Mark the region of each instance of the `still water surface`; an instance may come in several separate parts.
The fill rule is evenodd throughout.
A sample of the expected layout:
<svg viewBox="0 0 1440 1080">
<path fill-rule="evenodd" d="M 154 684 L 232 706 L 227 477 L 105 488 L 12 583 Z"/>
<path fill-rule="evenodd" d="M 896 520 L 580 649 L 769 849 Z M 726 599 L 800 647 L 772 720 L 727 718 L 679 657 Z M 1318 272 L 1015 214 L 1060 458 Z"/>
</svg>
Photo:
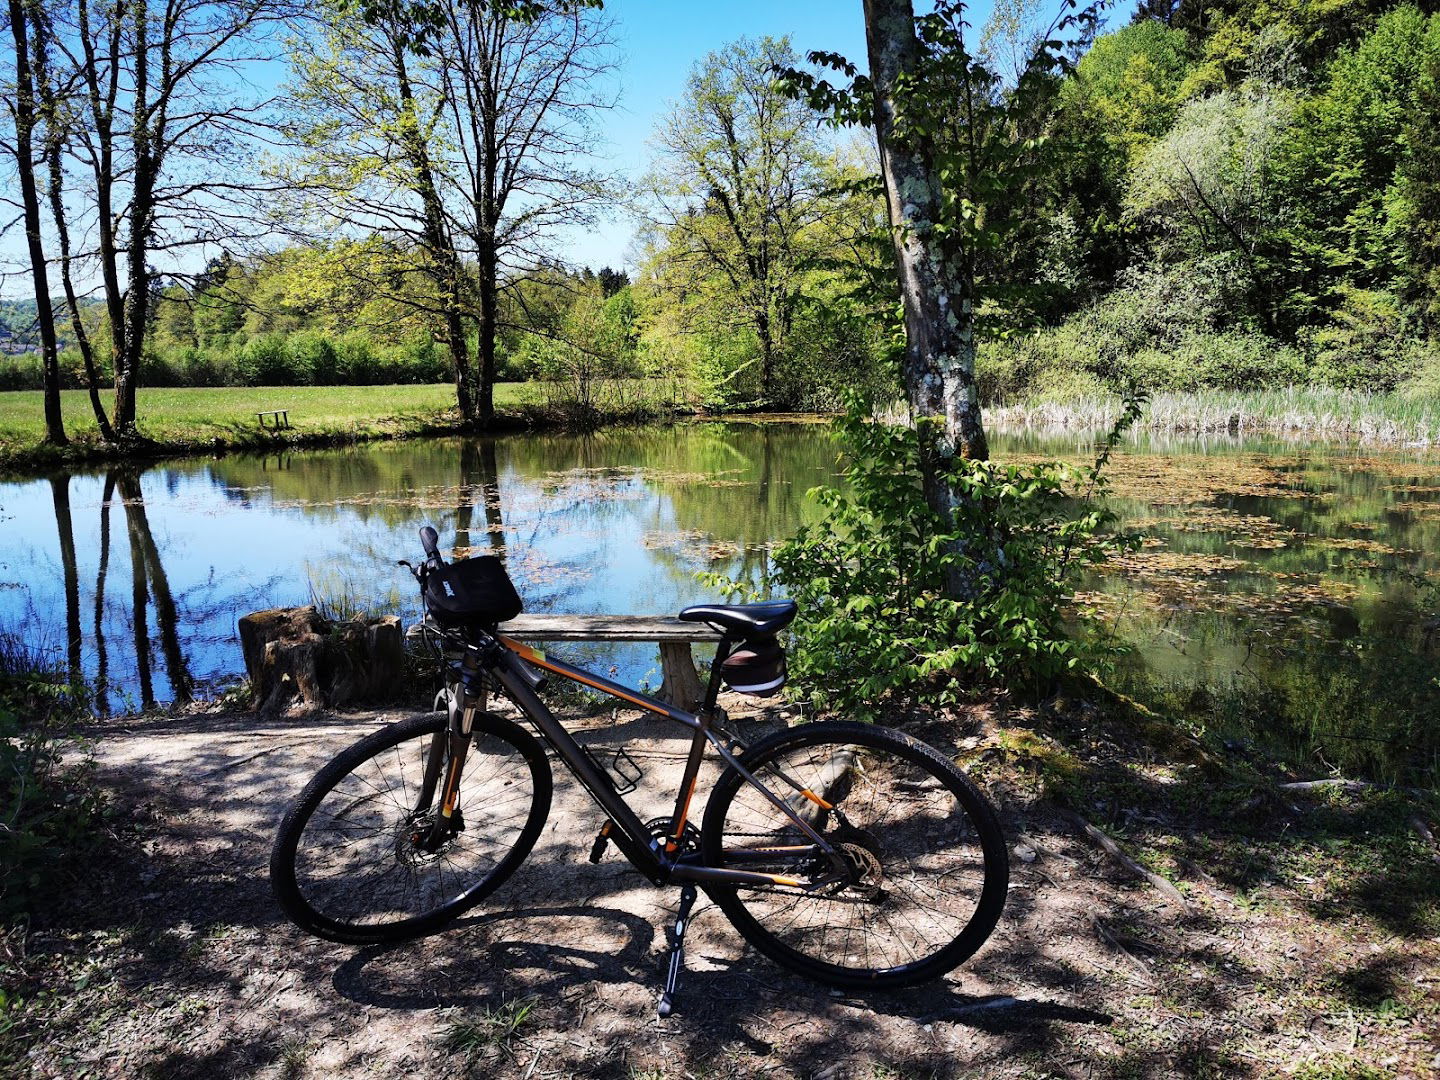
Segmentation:
<svg viewBox="0 0 1440 1080">
<path fill-rule="evenodd" d="M 504 555 L 530 612 L 663 613 L 713 597 L 694 578 L 701 569 L 758 577 L 769 545 L 818 513 L 805 492 L 834 472 L 835 451 L 822 424 L 698 423 L 582 436 L 542 435 L 404 442 L 307 453 L 164 462 L 137 469 L 83 471 L 0 484 L 0 630 L 46 648 L 105 687 L 108 708 L 137 707 L 219 687 L 242 669 L 234 622 L 248 611 L 342 596 L 363 609 L 414 617 L 413 583 L 394 561 L 417 556 L 416 529 L 432 522 L 455 554 L 494 548 Z M 1089 584 L 1081 597 L 1138 648 L 1127 675 L 1154 694 L 1192 694 L 1201 685 L 1229 687 L 1225 700 L 1190 702 L 1194 712 L 1262 740 L 1267 694 L 1284 696 L 1296 751 L 1390 775 L 1434 775 L 1436 717 L 1418 715 L 1438 703 L 1424 626 L 1440 606 L 1440 457 L 1428 452 L 1230 440 L 1163 440 L 1140 436 L 1116 458 L 1111 499 L 1127 525 L 1147 531 L 1146 547 Z M 1085 436 L 1000 433 L 992 440 L 997 458 L 1082 457 L 1090 452 Z M 571 650 L 630 681 L 657 680 L 656 659 L 645 645 Z M 1367 701 L 1394 691 L 1399 695 L 1367 716 L 1337 717 L 1357 695 Z"/>
</svg>

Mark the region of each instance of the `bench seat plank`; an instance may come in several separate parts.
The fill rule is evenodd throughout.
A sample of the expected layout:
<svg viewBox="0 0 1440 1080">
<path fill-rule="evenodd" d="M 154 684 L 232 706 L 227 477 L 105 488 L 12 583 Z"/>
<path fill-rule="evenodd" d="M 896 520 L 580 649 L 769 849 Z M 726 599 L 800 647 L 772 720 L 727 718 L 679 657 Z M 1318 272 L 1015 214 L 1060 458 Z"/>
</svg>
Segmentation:
<svg viewBox="0 0 1440 1080">
<path fill-rule="evenodd" d="M 499 633 L 527 641 L 717 642 L 722 636 L 706 624 L 685 622 L 670 616 L 535 614 L 520 616 L 499 626 Z"/>
</svg>

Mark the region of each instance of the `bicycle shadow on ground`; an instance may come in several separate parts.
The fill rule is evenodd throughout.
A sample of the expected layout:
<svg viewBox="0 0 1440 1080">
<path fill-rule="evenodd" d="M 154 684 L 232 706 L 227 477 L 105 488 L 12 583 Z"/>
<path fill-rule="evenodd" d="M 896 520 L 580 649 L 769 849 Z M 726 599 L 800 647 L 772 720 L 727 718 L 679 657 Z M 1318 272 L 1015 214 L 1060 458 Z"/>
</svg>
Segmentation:
<svg viewBox="0 0 1440 1080">
<path fill-rule="evenodd" d="M 472 1007 L 493 1003 L 498 995 L 518 993 L 550 999 L 571 988 L 610 983 L 644 984 L 652 969 L 656 928 L 643 917 L 617 908 L 556 906 L 500 911 L 460 919 L 439 938 L 362 949 L 336 967 L 331 980 L 335 991 L 356 1004 L 389 1009 Z M 594 947 L 535 940 L 526 930 L 527 920 L 546 920 L 552 928 L 558 920 L 579 919 L 595 920 L 610 929 Z M 425 952 L 417 961 L 417 949 Z"/>
<path fill-rule="evenodd" d="M 496 912 L 463 919 L 418 958 L 414 942 L 362 949 L 336 967 L 330 982 L 337 993 L 358 1005 L 395 1010 L 446 1008 L 479 1009 L 519 995 L 547 1001 L 619 988 L 634 1012 L 652 1009 L 663 978 L 666 955 L 660 930 L 644 917 L 617 908 L 552 906 Z M 954 985 L 939 983 L 901 991 L 839 992 L 789 973 L 748 952 L 736 960 L 700 953 L 693 956 L 702 966 L 684 972 L 678 997 L 675 1026 L 691 1023 L 713 1032 L 717 1025 L 743 1037 L 740 1024 L 772 1009 L 852 1013 L 857 1021 L 880 1015 L 920 1025 L 957 1024 L 998 1036 L 1056 1023 L 1105 1026 L 1114 1020 L 1108 1013 L 1047 1000 L 988 993 L 967 993 Z M 543 919 L 548 934 L 559 924 L 578 919 L 595 920 L 605 928 L 605 940 L 594 947 L 534 940 L 533 921 Z"/>
</svg>

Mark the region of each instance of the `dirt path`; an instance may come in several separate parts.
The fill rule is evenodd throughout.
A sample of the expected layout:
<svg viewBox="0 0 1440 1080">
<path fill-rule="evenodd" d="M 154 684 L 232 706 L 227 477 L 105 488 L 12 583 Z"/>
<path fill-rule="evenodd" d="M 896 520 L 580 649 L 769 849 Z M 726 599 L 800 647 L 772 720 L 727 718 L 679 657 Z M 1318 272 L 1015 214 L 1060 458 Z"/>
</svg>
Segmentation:
<svg viewBox="0 0 1440 1080">
<path fill-rule="evenodd" d="M 994 790 L 1016 849 L 1008 913 L 992 942 L 948 981 L 910 992 L 859 998 L 793 978 L 749 950 L 704 897 L 692 926 L 680 1012 L 666 1022 L 654 1016 L 676 891 L 652 889 L 613 853 L 597 867 L 585 859 L 601 817 L 568 776 L 557 772 L 555 808 L 531 859 L 493 899 L 444 933 L 394 948 L 356 950 L 309 938 L 284 921 L 270 896 L 266 869 L 272 832 L 287 800 L 337 750 L 398 713 L 272 721 L 213 714 L 110 725 L 96 740 L 100 774 L 144 842 L 119 872 L 100 872 L 84 915 L 35 935 L 31 948 L 65 953 L 79 988 L 29 1055 L 28 1071 L 39 1076 L 250 1077 L 795 1077 L 808 1078 L 1250 1075 L 1354 1076 L 1427 1075 L 1435 1063 L 1433 1014 L 1381 1019 L 1320 997 L 1313 988 L 1342 971 L 1366 973 L 1402 998 L 1401 984 L 1435 996 L 1435 940 L 1427 951 L 1341 921 L 1319 932 L 1283 903 L 1247 901 L 1219 885 L 1187 884 L 1184 908 L 1127 875 L 1063 823 L 1002 783 Z M 638 804 L 656 816 L 668 810 L 685 745 L 641 720 L 590 721 L 589 742 L 626 742 L 648 773 Z M 1349 1061 L 1377 1071 L 1303 1072 Z"/>
</svg>

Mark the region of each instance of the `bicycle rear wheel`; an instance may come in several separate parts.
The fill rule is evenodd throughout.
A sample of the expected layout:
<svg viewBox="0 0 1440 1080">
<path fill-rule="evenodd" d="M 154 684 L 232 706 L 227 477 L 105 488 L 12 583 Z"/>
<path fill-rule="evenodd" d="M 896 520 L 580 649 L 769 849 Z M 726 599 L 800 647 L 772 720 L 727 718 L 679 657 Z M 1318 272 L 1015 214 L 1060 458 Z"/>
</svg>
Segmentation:
<svg viewBox="0 0 1440 1080">
<path fill-rule="evenodd" d="M 972 955 L 992 932 L 1003 909 L 1008 882 L 1008 859 L 1002 834 L 989 803 L 954 764 L 932 748 L 898 731 L 857 723 L 814 723 L 781 732 L 752 746 L 740 763 L 816 830 L 843 857 L 844 873 L 815 851 L 813 841 L 732 767 L 722 775 L 709 800 L 700 834 L 707 865 L 768 873 L 798 881 L 800 885 L 708 886 L 709 893 L 744 938 L 772 960 L 819 981 L 843 987 L 901 987 L 940 977 Z M 807 792 L 834 807 L 823 809 Z"/>
<path fill-rule="evenodd" d="M 499 887 L 529 854 L 548 814 L 554 782 L 544 751 L 531 735 L 504 718 L 482 713 L 476 717 L 451 826 L 438 846 L 431 841 L 439 793 L 421 798 L 427 763 L 441 777 L 445 769 L 447 719 L 443 716 L 416 717 L 379 730 L 342 752 L 311 780 L 281 822 L 271 856 L 271 882 L 282 909 L 300 927 L 323 938 L 357 945 L 393 941 L 434 932 Z"/>
</svg>

